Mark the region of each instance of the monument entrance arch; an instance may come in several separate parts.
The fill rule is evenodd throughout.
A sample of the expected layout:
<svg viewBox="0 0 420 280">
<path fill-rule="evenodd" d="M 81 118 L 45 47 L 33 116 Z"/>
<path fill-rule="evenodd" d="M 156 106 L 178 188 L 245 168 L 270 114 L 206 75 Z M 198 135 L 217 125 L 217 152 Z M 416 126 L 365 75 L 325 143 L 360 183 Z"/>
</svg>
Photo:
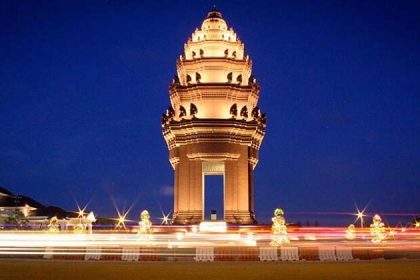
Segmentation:
<svg viewBox="0 0 420 280">
<path fill-rule="evenodd" d="M 203 199 L 203 218 L 209 219 L 210 210 L 211 211 L 215 210 L 218 219 L 222 218 L 223 220 L 224 214 L 224 208 L 225 186 L 225 181 L 224 162 L 202 162 L 202 171 Z M 208 178 L 211 177 L 221 177 L 221 181 L 219 178 Z M 220 202 L 222 202 L 221 209 L 220 208 Z M 209 181 L 214 183 L 207 184 Z M 221 186 L 219 185 L 221 182 Z M 213 201 L 210 200 L 213 199 Z"/>
</svg>

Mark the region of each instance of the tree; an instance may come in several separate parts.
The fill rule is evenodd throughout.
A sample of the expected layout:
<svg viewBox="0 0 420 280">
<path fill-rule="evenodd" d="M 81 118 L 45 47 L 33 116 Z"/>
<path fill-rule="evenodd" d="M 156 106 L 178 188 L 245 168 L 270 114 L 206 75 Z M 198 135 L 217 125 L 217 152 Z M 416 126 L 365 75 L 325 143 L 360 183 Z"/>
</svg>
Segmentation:
<svg viewBox="0 0 420 280">
<path fill-rule="evenodd" d="M 14 210 L 7 218 L 5 221 L 6 224 L 13 225 L 24 225 L 28 223 L 28 221 L 22 212 L 18 210 Z"/>
</svg>

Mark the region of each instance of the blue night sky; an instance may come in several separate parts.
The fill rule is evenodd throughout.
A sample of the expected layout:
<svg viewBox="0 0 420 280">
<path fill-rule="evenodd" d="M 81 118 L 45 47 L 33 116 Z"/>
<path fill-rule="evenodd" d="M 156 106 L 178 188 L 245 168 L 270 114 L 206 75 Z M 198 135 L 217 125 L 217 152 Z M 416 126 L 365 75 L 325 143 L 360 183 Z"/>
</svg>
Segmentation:
<svg viewBox="0 0 420 280">
<path fill-rule="evenodd" d="M 9 1 L 0 2 L 0 184 L 15 193 L 30 196 L 43 203 L 74 210 L 76 200 L 82 205 L 90 201 L 89 207 L 99 215 L 116 215 L 110 198 L 121 208 L 127 208 L 134 202 L 133 212 L 128 216 L 137 220 L 140 209 L 148 208 L 154 216 L 160 215 L 160 207 L 169 213 L 173 206 L 173 172 L 168 161 L 168 151 L 160 128 L 160 117 L 169 104 L 168 85 L 176 71 L 175 62 L 183 50 L 184 43 L 215 3 L 228 23 L 238 33 L 254 63 L 253 72 L 262 88 L 259 106 L 267 115 L 267 131 L 260 153 L 260 161 L 255 171 L 255 199 L 257 220 L 267 221 L 275 207 L 283 207 L 289 220 L 315 220 L 312 215 L 301 217 L 293 216 L 293 212 L 355 212 L 355 204 L 362 208 L 368 204 L 368 212 L 420 212 L 420 117 L 419 110 L 420 72 L 420 1 L 148 1 Z M 340 219 L 345 223 L 354 222 L 353 217 L 327 215 L 315 219 L 332 224 Z"/>
</svg>

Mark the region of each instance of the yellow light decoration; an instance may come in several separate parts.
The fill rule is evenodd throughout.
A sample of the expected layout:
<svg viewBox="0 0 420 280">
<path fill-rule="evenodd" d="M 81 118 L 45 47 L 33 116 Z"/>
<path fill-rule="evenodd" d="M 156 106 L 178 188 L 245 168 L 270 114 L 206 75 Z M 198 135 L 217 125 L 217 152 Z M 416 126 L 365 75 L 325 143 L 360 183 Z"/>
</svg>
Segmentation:
<svg viewBox="0 0 420 280">
<path fill-rule="evenodd" d="M 81 234 L 85 232 L 85 226 L 81 223 L 80 223 L 76 225 L 73 230 L 73 233 L 77 234 Z"/>
<path fill-rule="evenodd" d="M 286 243 L 290 243 L 290 241 L 287 236 L 287 228 L 284 216 L 283 217 L 284 213 L 283 210 L 279 208 L 276 208 L 274 212 L 274 216 L 272 219 L 273 224 L 272 225 L 272 235 L 270 245 L 273 246 L 279 246 L 282 244 Z"/>
<path fill-rule="evenodd" d="M 355 231 L 355 227 L 354 224 L 350 224 L 345 232 L 345 238 L 349 240 L 354 240 L 356 237 Z"/>
<path fill-rule="evenodd" d="M 151 234 L 152 232 L 152 223 L 150 220 L 150 215 L 148 211 L 147 210 L 143 210 L 141 213 L 140 217 L 141 219 L 139 223 L 139 229 L 138 234 Z"/>
<path fill-rule="evenodd" d="M 46 230 L 50 233 L 58 233 L 60 231 L 59 228 L 58 223 L 57 225 L 58 220 L 56 216 L 55 216 L 51 218 L 48 226 L 48 230 Z"/>
<path fill-rule="evenodd" d="M 370 232 L 372 237 L 371 240 L 374 243 L 380 243 L 385 240 L 385 230 L 384 223 L 382 223 L 382 221 L 381 217 L 377 214 L 373 217 L 372 223 L 370 226 Z"/>
</svg>

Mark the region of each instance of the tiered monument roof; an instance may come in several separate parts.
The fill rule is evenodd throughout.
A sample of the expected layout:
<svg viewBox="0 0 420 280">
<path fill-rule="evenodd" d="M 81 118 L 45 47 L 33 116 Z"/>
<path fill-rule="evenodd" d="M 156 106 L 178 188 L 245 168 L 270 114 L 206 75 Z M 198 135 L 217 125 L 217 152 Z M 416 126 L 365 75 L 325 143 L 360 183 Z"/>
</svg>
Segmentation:
<svg viewBox="0 0 420 280">
<path fill-rule="evenodd" d="M 212 9 L 202 23 L 200 28 L 196 28 L 184 46 L 184 51 L 177 61 L 177 72 L 169 88 L 171 105 L 161 119 L 166 141 L 170 150 L 180 145 L 194 142 L 220 142 L 225 141 L 250 146 L 254 149 L 258 150 L 264 135 L 265 125 L 265 115 L 261 113 L 257 106 L 260 88 L 252 74 L 252 61 L 246 52 L 243 44 L 233 28 L 229 28 L 220 11 Z"/>
<path fill-rule="evenodd" d="M 170 95 L 172 106 L 175 111 L 175 120 L 179 119 L 180 111 L 177 110 L 182 106 L 187 112 L 193 103 L 198 110 L 194 115 L 198 118 L 231 118 L 230 108 L 235 104 L 240 111 L 244 106 L 251 110 L 256 106 L 258 100 L 259 88 L 251 74 L 252 68 L 252 62 L 249 56 L 245 53 L 243 44 L 233 29 L 228 27 L 220 12 L 212 9 L 202 24 L 201 29 L 197 28 L 184 46 L 184 51 L 177 61 L 177 73 L 170 88 Z"/>
</svg>

